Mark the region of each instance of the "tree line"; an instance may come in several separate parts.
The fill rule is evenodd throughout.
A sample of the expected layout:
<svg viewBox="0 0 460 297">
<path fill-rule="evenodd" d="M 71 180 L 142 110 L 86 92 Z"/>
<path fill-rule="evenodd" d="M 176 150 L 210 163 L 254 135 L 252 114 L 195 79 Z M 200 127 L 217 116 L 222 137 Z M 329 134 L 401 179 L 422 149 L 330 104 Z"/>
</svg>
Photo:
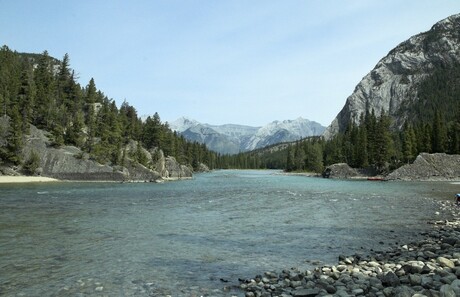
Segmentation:
<svg viewBox="0 0 460 297">
<path fill-rule="evenodd" d="M 124 165 L 127 144 L 131 141 L 138 143 L 138 150 L 129 157 L 148 167 L 146 158 L 141 147 L 149 150 L 156 148 L 163 150 L 165 155 L 175 157 L 178 162 L 197 168 L 199 163 L 204 163 L 213 168 L 218 167 L 220 155 L 207 149 L 205 145 L 188 141 L 170 129 L 167 123 L 163 123 L 157 113 L 142 121 L 135 108 L 125 101 L 118 107 L 115 101 L 107 97 L 102 91 L 97 89 L 95 81 L 92 77 L 85 87 L 78 83 L 74 70 L 70 69 L 70 57 L 66 54 L 61 61 L 51 57 L 46 50 L 41 54 L 21 54 L 11 50 L 6 45 L 0 49 L 0 162 L 15 165 L 25 164 L 22 152 L 31 124 L 48 132 L 53 146 L 73 145 L 80 148 L 93 159 L 102 164 L 117 165 Z"/>
<path fill-rule="evenodd" d="M 254 165 L 258 168 L 272 168 L 283 169 L 287 171 L 302 171 L 321 172 L 326 166 L 336 163 L 346 163 L 355 168 L 366 168 L 382 173 L 395 169 L 414 160 L 421 152 L 435 153 L 460 154 L 460 65 L 455 64 L 449 66 L 441 64 L 418 86 L 418 98 L 408 98 L 396 114 L 390 115 L 381 110 L 377 116 L 375 110 L 367 110 L 362 114 L 357 122 L 350 120 L 347 127 L 330 139 L 326 140 L 320 137 L 311 137 L 289 144 L 285 144 L 280 148 L 245 153 L 235 156 L 233 164 L 238 168 L 249 168 Z"/>
</svg>

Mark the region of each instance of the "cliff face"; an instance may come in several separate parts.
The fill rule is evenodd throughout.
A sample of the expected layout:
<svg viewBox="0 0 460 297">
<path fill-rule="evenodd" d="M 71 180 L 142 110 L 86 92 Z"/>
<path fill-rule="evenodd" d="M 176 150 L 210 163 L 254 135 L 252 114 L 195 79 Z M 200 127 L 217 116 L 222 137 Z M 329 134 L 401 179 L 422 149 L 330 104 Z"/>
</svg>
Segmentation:
<svg viewBox="0 0 460 297">
<path fill-rule="evenodd" d="M 31 130 L 26 142 L 24 149 L 24 153 L 26 161 L 33 151 L 39 156 L 40 162 L 38 174 L 59 179 L 70 180 L 80 180 L 84 181 L 89 180 L 114 181 L 155 181 L 164 178 L 187 178 L 192 176 L 192 170 L 186 170 L 174 160 L 169 160 L 165 158 L 162 151 L 158 152 L 158 157 L 153 167 L 155 170 L 150 169 L 142 165 L 127 158 L 124 167 L 120 166 L 116 166 L 102 165 L 93 160 L 88 159 L 87 155 L 77 148 L 72 146 L 66 146 L 59 148 L 49 147 L 49 141 L 44 131 L 40 130 L 31 125 Z M 143 151 L 151 162 L 152 158 L 150 152 Z M 133 144 L 129 144 L 127 150 L 133 149 Z"/>
<path fill-rule="evenodd" d="M 373 109 L 378 116 L 382 110 L 394 118 L 394 123 L 398 126 L 404 122 L 404 114 L 398 114 L 402 102 L 409 100 L 418 100 L 418 86 L 425 78 L 431 74 L 436 67 L 450 65 L 460 62 L 460 13 L 449 17 L 437 23 L 428 31 L 414 36 L 399 45 L 394 49 L 376 65 L 374 69 L 363 78 L 356 87 L 354 91 L 347 99 L 344 107 L 323 134 L 326 139 L 345 129 L 349 121 L 353 120 L 358 123 L 361 114 Z"/>
</svg>

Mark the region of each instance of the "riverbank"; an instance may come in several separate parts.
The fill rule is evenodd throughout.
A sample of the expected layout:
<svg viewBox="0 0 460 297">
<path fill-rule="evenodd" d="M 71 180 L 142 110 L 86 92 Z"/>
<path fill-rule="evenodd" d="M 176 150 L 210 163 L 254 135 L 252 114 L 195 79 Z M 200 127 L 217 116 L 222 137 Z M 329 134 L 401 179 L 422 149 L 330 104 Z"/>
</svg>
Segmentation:
<svg viewBox="0 0 460 297">
<path fill-rule="evenodd" d="M 56 179 L 47 177 L 37 176 L 10 176 L 0 175 L 0 184 L 13 183 L 26 183 L 47 182 L 57 182 L 60 180 Z"/>
<path fill-rule="evenodd" d="M 311 270 L 302 271 L 295 268 L 284 270 L 280 273 L 267 272 L 252 279 L 242 280 L 240 287 L 245 293 L 245 297 L 266 296 L 367 296 L 443 296 L 448 297 L 460 296 L 460 209 L 453 202 L 439 201 L 439 210 L 436 214 L 445 219 L 427 222 L 433 225 L 433 229 L 423 234 L 423 239 L 416 242 L 407 243 L 384 251 L 369 251 L 368 255 L 357 254 L 349 256 L 340 256 L 337 265 L 317 267 Z"/>
</svg>

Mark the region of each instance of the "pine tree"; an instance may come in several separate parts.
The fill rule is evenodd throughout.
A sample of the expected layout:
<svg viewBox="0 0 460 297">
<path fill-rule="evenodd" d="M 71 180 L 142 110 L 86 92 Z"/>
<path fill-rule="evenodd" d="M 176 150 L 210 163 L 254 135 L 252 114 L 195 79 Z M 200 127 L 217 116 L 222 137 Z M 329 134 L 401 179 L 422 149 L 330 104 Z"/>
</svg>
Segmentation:
<svg viewBox="0 0 460 297">
<path fill-rule="evenodd" d="M 443 153 L 446 151 L 447 135 L 447 130 L 444 124 L 444 122 L 441 115 L 439 111 L 436 111 L 433 125 L 432 136 L 432 152 L 435 153 Z"/>
<path fill-rule="evenodd" d="M 59 65 L 59 72 L 58 72 L 56 81 L 57 87 L 56 85 L 57 93 L 57 100 L 58 104 L 67 104 L 68 100 L 68 96 L 70 95 L 71 83 L 70 81 L 71 79 L 70 65 L 68 64 L 70 63 L 68 54 L 66 53 Z"/>
<path fill-rule="evenodd" d="M 51 60 L 49 56 L 47 51 L 44 51 L 42 55 L 40 56 L 37 67 L 34 73 L 34 78 L 37 92 L 36 93 L 36 102 L 34 110 L 34 123 L 41 128 L 50 128 L 53 121 L 51 110 L 55 107 L 54 94 L 54 81 L 51 64 Z"/>
<path fill-rule="evenodd" d="M 406 123 L 405 122 L 403 129 L 402 151 L 404 162 L 408 163 L 414 160 L 416 156 L 417 152 L 417 148 L 415 133 L 412 127 Z"/>
<path fill-rule="evenodd" d="M 93 104 L 97 102 L 98 95 L 97 94 L 97 89 L 95 83 L 94 78 L 91 78 L 86 88 L 86 92 L 85 99 L 86 104 Z"/>
<path fill-rule="evenodd" d="M 375 145 L 376 143 L 375 150 L 376 148 L 375 155 L 375 165 L 376 169 L 380 170 L 384 170 L 386 167 L 386 163 L 389 162 L 391 157 L 394 153 L 393 141 L 391 137 L 390 128 L 390 118 L 382 111 L 376 126 L 376 132 Z"/>
<path fill-rule="evenodd" d="M 12 162 L 13 164 L 18 165 L 22 162 L 23 136 L 22 131 L 23 131 L 22 126 L 21 116 L 17 106 L 14 106 L 11 112 L 11 115 L 9 123 L 9 133 L 7 139 L 8 161 Z"/>
<path fill-rule="evenodd" d="M 368 160 L 368 155 L 367 146 L 368 148 L 367 139 L 367 132 L 366 128 L 363 122 L 361 122 L 362 124 L 361 125 L 358 129 L 358 135 L 357 142 L 358 142 L 355 146 L 355 153 L 356 163 L 357 167 L 359 167 L 363 168 L 368 166 L 369 165 Z"/>
<path fill-rule="evenodd" d="M 290 172 L 291 171 L 295 170 L 295 164 L 294 159 L 295 161 L 294 152 L 291 145 L 290 144 L 287 148 L 286 153 L 287 153 L 286 162 L 286 171 Z"/>
<path fill-rule="evenodd" d="M 24 63 L 22 72 L 21 77 L 21 86 L 18 95 L 19 104 L 20 112 L 22 117 L 23 129 L 23 134 L 28 134 L 30 125 L 33 121 L 33 111 L 35 103 L 36 93 L 36 89 L 35 84 L 33 78 L 33 72 L 32 68 L 28 63 Z"/>
<path fill-rule="evenodd" d="M 319 173 L 323 171 L 323 154 L 321 145 L 318 143 L 312 143 L 307 141 L 306 158 L 306 162 L 305 166 L 308 171 L 316 172 Z"/>
</svg>

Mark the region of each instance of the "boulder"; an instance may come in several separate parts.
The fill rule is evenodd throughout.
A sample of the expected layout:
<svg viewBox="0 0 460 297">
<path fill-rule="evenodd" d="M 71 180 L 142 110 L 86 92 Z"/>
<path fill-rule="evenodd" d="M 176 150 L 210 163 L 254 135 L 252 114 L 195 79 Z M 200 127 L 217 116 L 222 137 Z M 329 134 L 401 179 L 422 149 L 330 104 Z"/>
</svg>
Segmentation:
<svg viewBox="0 0 460 297">
<path fill-rule="evenodd" d="M 339 163 L 328 166 L 323 173 L 323 177 L 330 178 L 336 178 L 343 179 L 356 177 L 360 176 L 359 172 L 355 169 L 351 168 L 348 164 L 344 163 Z"/>
<path fill-rule="evenodd" d="M 168 156 L 170 157 L 166 157 L 165 161 L 165 165 L 166 171 L 165 178 L 173 179 L 190 178 L 191 178 L 193 173 L 193 169 L 191 167 L 184 165 L 179 164 L 174 157 Z"/>
<path fill-rule="evenodd" d="M 205 164 L 200 162 L 198 165 L 198 168 L 196 168 L 196 172 L 208 172 L 210 171 L 209 167 Z"/>
</svg>

